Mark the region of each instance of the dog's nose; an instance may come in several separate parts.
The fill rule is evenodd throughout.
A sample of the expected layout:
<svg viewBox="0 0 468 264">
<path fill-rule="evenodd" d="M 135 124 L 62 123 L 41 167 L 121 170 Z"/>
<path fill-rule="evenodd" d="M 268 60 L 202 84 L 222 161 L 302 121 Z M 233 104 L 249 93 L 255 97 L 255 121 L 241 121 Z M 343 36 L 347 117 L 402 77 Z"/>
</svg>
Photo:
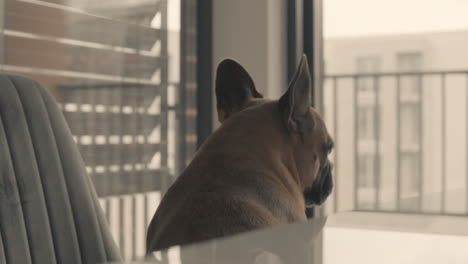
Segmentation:
<svg viewBox="0 0 468 264">
<path fill-rule="evenodd" d="M 321 205 L 327 199 L 331 192 L 333 188 L 333 181 L 331 172 L 334 165 L 328 160 L 322 167 L 319 173 L 318 177 L 314 182 L 311 188 L 304 193 L 305 194 L 306 202 L 309 202 L 311 204 Z"/>
</svg>

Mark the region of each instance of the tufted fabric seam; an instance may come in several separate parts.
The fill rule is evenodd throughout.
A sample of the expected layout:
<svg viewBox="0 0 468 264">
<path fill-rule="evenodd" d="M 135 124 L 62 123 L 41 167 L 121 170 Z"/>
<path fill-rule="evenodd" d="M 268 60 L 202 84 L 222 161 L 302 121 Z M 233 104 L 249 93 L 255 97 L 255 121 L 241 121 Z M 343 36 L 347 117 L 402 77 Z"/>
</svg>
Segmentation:
<svg viewBox="0 0 468 264">
<path fill-rule="evenodd" d="M 62 157 L 60 154 L 60 151 L 58 146 L 56 140 L 54 140 L 55 146 L 59 154 L 58 156 L 60 163 L 60 169 L 62 172 L 63 177 L 64 175 L 65 190 L 67 195 L 68 201 L 70 205 L 72 216 L 74 231 L 76 235 L 77 239 L 77 244 L 80 255 L 80 260 L 84 259 L 83 258 L 83 253 L 80 241 L 80 236 L 78 233 L 78 231 L 76 223 L 76 213 L 75 211 L 76 209 L 72 204 L 69 193 L 68 188 L 69 190 L 69 182 L 66 176 L 65 177 L 65 172 L 63 168 L 63 164 Z M 50 115 L 49 107 L 45 101 L 44 98 L 44 93 L 40 92 L 41 99 L 43 100 L 45 107 L 47 115 L 47 117 L 49 121 L 51 120 Z M 54 139 L 56 138 L 55 131 L 53 126 L 50 122 L 52 134 Z"/>
<path fill-rule="evenodd" d="M 105 261 L 108 261 L 110 258 L 108 254 L 109 253 L 107 250 L 107 245 L 105 245 L 104 234 L 102 230 L 102 219 L 101 219 L 98 214 L 101 213 L 96 210 L 100 209 L 95 207 L 98 205 L 95 201 L 97 200 L 95 193 L 95 191 L 91 185 L 91 180 L 86 174 L 84 180 L 87 187 L 88 188 L 93 201 L 91 206 L 92 206 L 94 212 L 95 212 L 97 223 L 97 229 L 99 230 L 102 240 L 105 256 Z"/>
<path fill-rule="evenodd" d="M 57 251 L 57 249 L 55 245 L 57 239 L 55 233 L 53 232 L 53 228 L 52 224 L 50 220 L 51 218 L 49 212 L 50 208 L 50 203 L 47 199 L 47 195 L 45 194 L 44 185 L 42 174 L 38 164 L 39 164 L 39 162 L 37 158 L 37 147 L 32 137 L 33 136 L 31 136 L 31 140 L 35 159 L 35 164 L 37 168 L 40 184 L 41 182 L 42 195 L 43 193 L 45 203 L 47 218 L 49 224 L 50 232 L 52 239 L 52 246 L 54 250 L 55 256 L 58 256 Z M 28 115 L 27 111 L 23 110 L 25 115 L 26 123 L 29 133 L 30 131 L 29 135 L 31 135 L 31 131 L 30 126 L 30 118 Z M 21 93 L 20 93 L 17 88 L 17 93 L 21 103 L 23 102 Z M 32 81 L 33 84 L 35 89 L 37 90 L 38 88 L 35 81 Z M 14 79 L 11 79 L 12 83 L 14 83 L 15 87 L 16 88 L 17 86 Z M 44 100 L 42 100 L 42 101 L 45 107 L 45 105 Z M 55 257 L 56 261 L 57 263 L 57 259 Z M 48 115 L 47 118 L 49 119 Z"/>
<path fill-rule="evenodd" d="M 5 261 L 8 259 L 9 259 L 8 252 L 5 247 L 3 243 L 3 240 L 2 233 L 4 233 L 4 228 L 1 220 L 0 223 L 0 239 L 1 245 L 3 248 L 3 253 Z M 0 111 L 0 124 L 2 124 L 3 124 L 2 116 Z M 6 131 L 4 131 L 5 133 L 5 137 L 6 135 Z M 2 125 L 2 129 L 4 126 Z M 13 183 L 10 184 L 13 185 Z M 1 210 L 0 212 L 1 214 Z"/>
<path fill-rule="evenodd" d="M 27 224 L 25 220 L 26 216 L 23 207 L 21 199 L 22 195 L 21 190 L 18 185 L 18 183 L 16 180 L 16 186 L 20 198 L 20 202 L 18 204 L 19 207 L 23 216 L 22 222 L 24 226 L 25 233 L 28 240 L 27 243 L 29 250 L 29 255 L 31 264 L 33 259 L 33 254 L 32 250 L 31 245 L 29 242 L 31 238 L 30 235 L 30 231 Z M 4 129 L 5 135 L 7 139 L 7 143 L 6 145 L 11 157 L 11 147 L 9 141 L 10 143 L 8 132 L 7 134 L 7 129 Z M 13 157 L 11 160 L 12 166 L 12 170 L 14 174 L 15 175 L 16 175 L 15 164 Z M 6 122 L 3 122 L 3 119 L 0 111 L 0 119 L 2 119 L 3 127 L 6 128 L 7 126 Z M 6 75 L 7 79 L 11 82 L 10 76 Z M 14 86 L 13 82 L 12 85 Z"/>
<path fill-rule="evenodd" d="M 12 109 L 8 100 L 4 100 L 6 112 L 0 113 L 0 124 L 2 124 L 2 113 L 9 124 L 0 130 L 5 132 L 1 139 L 2 146 L 1 155 L 6 152 L 6 159 L 1 158 L 5 165 L 6 180 L 1 185 L 11 184 L 10 193 L 19 198 L 14 199 L 14 216 L 7 214 L 6 222 L 0 220 L 0 239 L 3 239 L 5 252 L 0 249 L 0 263 L 4 263 L 2 257 L 12 257 L 9 261 L 14 262 L 16 254 L 21 254 L 24 258 L 21 262 L 41 262 L 40 258 L 44 257 L 52 262 L 66 262 L 67 254 L 62 256 L 61 245 L 68 245 L 69 237 L 73 238 L 73 247 L 64 246 L 65 252 L 71 252 L 78 263 L 101 261 L 117 261 L 122 259 L 109 231 L 92 182 L 85 170 L 79 151 L 71 138 L 70 131 L 63 117 L 63 113 L 58 109 L 52 96 L 38 82 L 23 77 L 9 76 L 5 74 L 3 79 L 8 89 L 6 90 L 13 100 Z M 7 205 L 2 197 L 8 194 L 2 190 L 6 186 L 0 186 L 0 196 L 2 208 Z M 62 222 L 61 212 L 66 212 L 67 223 Z M 8 221 L 15 221 L 14 229 L 9 229 Z M 47 178 L 49 169 L 53 169 L 53 178 Z M 28 163 L 23 164 L 23 154 L 27 154 Z M 11 236 L 13 244 L 4 242 Z M 53 149 L 53 157 L 48 157 L 48 152 Z M 60 186 L 60 190 L 54 190 L 55 186 Z M 57 229 L 55 223 L 64 228 Z M 56 204 L 56 198 L 62 201 Z M 35 115 L 36 109 L 41 114 Z M 35 97 L 41 97 L 37 102 Z M 21 177 L 15 175 L 21 172 Z M 37 220 L 40 226 L 34 224 Z M 17 232 L 21 236 L 14 236 Z M 38 251 L 38 247 L 45 250 Z M 16 123 L 17 116 L 20 122 Z M 8 81 L 12 87 L 8 87 Z"/>
<path fill-rule="evenodd" d="M 11 197 L 13 193 L 13 188 L 11 187 L 15 184 L 7 177 L 6 177 L 2 179 L 3 181 L 2 183 L 0 180 L 0 199 L 10 200 L 10 196 Z M 2 129 L 3 127 L 3 122 L 0 115 L 0 124 L 2 124 Z M 5 136 L 6 136 L 6 132 L 4 131 Z"/>
<path fill-rule="evenodd" d="M 54 254 L 53 259 L 55 259 L 55 263 L 57 263 L 55 242 L 56 238 L 52 231 L 53 227 L 50 221 L 51 218 L 49 212 L 49 205 L 47 201 L 46 194 L 44 193 L 43 180 L 41 176 L 41 172 L 39 168 L 37 156 L 37 152 L 35 144 L 31 134 L 30 123 L 30 119 L 26 110 L 23 104 L 23 99 L 18 88 L 18 85 L 12 77 L 8 74 L 8 78 L 13 85 L 15 92 L 18 97 L 21 108 L 23 111 L 25 121 L 27 130 L 27 134 L 29 135 L 32 147 L 34 157 L 33 164 L 36 167 L 39 178 L 39 182 L 40 184 L 39 188 L 41 192 L 42 196 L 44 200 L 45 209 L 45 213 L 47 217 L 46 220 L 48 224 L 50 237 L 52 238 L 51 245 L 53 249 Z M 34 81 L 30 81 L 33 83 L 35 89 L 37 89 L 36 83 Z"/>
<path fill-rule="evenodd" d="M 78 239 L 78 244 L 80 252 L 80 255 L 82 259 L 86 259 L 85 254 L 86 253 L 82 250 L 82 246 L 81 244 L 83 237 L 80 233 L 78 229 L 78 225 L 75 224 L 74 228 Z M 76 210 L 77 210 L 76 206 L 74 206 L 69 194 L 71 207 L 73 218 L 74 223 L 78 222 L 77 221 L 76 217 L 77 213 Z M 62 166 L 62 172 L 64 176 L 65 180 L 65 185 L 68 192 L 69 186 L 70 184 L 68 179 L 65 175 L 65 172 Z M 58 150 L 59 154 L 60 163 L 63 164 L 63 162 L 60 148 L 56 141 L 56 146 Z M 47 102 L 46 107 L 49 118 L 50 118 L 51 114 L 50 113 L 50 106 Z M 41 91 L 41 96 L 44 101 L 44 92 Z M 51 122 L 51 126 L 53 127 L 53 132 L 55 129 L 52 123 Z M 87 193 L 83 193 L 84 196 Z M 54 137 L 55 139 L 55 135 L 54 133 Z"/>
<path fill-rule="evenodd" d="M 4 262 L 6 263 L 7 256 L 6 255 L 5 249 L 3 241 L 2 230 L 1 225 L 0 228 L 0 263 L 2 263 L 2 261 L 6 261 Z"/>
</svg>

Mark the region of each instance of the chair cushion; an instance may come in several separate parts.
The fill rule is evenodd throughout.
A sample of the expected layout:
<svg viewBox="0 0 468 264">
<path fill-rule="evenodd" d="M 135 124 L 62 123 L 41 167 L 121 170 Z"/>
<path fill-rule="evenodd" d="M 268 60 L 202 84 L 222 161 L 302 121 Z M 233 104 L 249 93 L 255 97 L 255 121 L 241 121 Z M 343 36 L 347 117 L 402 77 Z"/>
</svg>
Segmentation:
<svg viewBox="0 0 468 264">
<path fill-rule="evenodd" d="M 111 236 L 103 214 L 98 202 L 96 193 L 62 113 L 48 91 L 32 80 L 23 77 L 0 74 L 0 263 L 95 263 L 120 260 L 118 250 Z"/>
</svg>

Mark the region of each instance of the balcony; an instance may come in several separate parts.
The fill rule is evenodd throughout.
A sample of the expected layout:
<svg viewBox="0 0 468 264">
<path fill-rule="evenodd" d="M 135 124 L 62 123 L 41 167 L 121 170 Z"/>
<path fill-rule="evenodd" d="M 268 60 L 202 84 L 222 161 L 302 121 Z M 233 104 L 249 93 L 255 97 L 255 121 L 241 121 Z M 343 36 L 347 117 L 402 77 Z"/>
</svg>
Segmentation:
<svg viewBox="0 0 468 264">
<path fill-rule="evenodd" d="M 404 72 L 369 74 L 347 74 L 326 76 L 324 82 L 324 117 L 331 134 L 335 138 L 336 148 L 332 155 L 335 165 L 336 189 L 327 206 L 327 210 L 332 211 L 354 210 L 361 211 L 397 212 L 449 215 L 468 215 L 468 129 L 468 71 L 431 71 L 429 72 Z M 358 87 L 363 80 L 371 84 L 370 89 L 363 90 Z M 360 157 L 366 160 L 358 164 Z"/>
</svg>

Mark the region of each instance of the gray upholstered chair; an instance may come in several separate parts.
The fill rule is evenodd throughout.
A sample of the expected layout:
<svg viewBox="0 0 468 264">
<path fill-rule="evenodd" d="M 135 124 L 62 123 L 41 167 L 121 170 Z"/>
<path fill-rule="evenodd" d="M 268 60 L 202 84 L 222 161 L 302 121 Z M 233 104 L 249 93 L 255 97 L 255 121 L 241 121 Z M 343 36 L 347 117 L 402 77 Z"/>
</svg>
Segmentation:
<svg viewBox="0 0 468 264">
<path fill-rule="evenodd" d="M 95 189 L 87 174 L 80 155 L 62 114 L 52 97 L 35 81 L 22 77 L 0 74 L 0 263 L 96 263 L 120 260 L 119 253 L 112 238 L 97 199 Z"/>
</svg>

